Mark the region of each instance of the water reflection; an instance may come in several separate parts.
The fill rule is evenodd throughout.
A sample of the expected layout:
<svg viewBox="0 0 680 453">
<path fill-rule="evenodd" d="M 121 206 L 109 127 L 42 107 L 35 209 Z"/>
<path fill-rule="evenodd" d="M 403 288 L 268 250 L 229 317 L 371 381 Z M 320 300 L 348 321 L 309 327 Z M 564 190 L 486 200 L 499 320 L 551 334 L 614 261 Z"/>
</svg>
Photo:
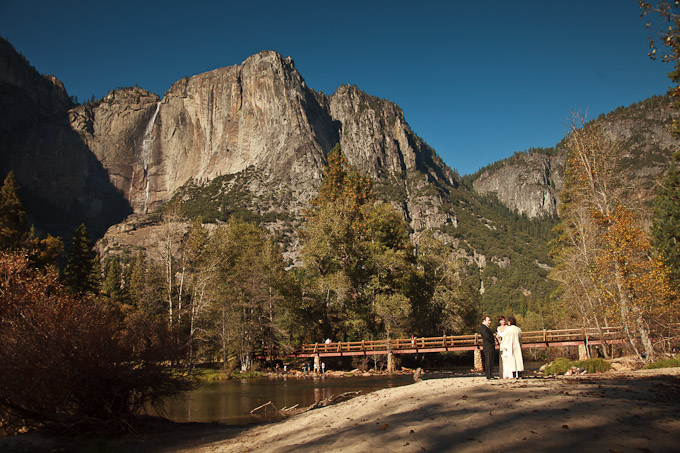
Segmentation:
<svg viewBox="0 0 680 453">
<path fill-rule="evenodd" d="M 227 424 L 247 424 L 262 420 L 250 414 L 251 410 L 270 401 L 279 409 L 296 405 L 303 407 L 310 405 L 317 401 L 346 392 L 359 390 L 364 393 L 384 388 L 399 386 L 414 382 L 412 376 L 384 376 L 337 378 L 266 378 L 235 380 L 207 383 L 195 390 L 168 401 L 165 409 L 160 415 L 179 422 L 217 422 Z"/>
</svg>

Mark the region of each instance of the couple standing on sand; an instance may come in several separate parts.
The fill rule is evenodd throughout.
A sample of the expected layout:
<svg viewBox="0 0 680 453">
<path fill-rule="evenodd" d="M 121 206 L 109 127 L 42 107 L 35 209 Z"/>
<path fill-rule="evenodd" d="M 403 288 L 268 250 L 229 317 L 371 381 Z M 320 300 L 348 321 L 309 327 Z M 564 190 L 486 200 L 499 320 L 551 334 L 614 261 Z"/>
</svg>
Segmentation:
<svg viewBox="0 0 680 453">
<path fill-rule="evenodd" d="M 487 379 L 493 379 L 493 370 L 495 342 L 498 340 L 500 344 L 500 349 L 499 370 L 500 378 L 521 378 L 521 374 L 524 369 L 523 362 L 521 344 L 521 329 L 516 326 L 516 320 L 512 317 L 509 318 L 506 325 L 505 317 L 501 316 L 499 320 L 498 335 L 494 336 L 490 329 L 490 325 L 491 321 L 489 316 L 484 315 L 480 331 L 483 341 L 483 354 L 484 358 L 483 363 Z"/>
</svg>

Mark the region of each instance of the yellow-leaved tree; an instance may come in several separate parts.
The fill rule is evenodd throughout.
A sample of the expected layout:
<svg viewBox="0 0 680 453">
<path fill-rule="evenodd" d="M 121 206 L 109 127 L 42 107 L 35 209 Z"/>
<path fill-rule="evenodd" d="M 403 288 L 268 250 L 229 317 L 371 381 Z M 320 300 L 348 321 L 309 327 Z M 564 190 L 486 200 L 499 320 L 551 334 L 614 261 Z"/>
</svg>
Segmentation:
<svg viewBox="0 0 680 453">
<path fill-rule="evenodd" d="M 557 264 L 550 277 L 560 283 L 562 304 L 575 309 L 571 312 L 579 319 L 584 327 L 595 327 L 601 330 L 608 326 L 621 325 L 629 344 L 636 354 L 650 358 L 654 357 L 653 330 L 658 324 L 659 316 L 673 308 L 674 296 L 668 270 L 661 261 L 652 256 L 649 235 L 635 214 L 635 206 L 631 203 L 621 182 L 619 164 L 623 153 L 618 142 L 611 139 L 598 124 L 584 124 L 583 118 L 574 118 L 568 142 L 568 155 L 565 173 L 564 187 L 561 193 L 559 211 L 561 222 L 557 228 L 558 238 L 554 243 L 553 254 Z"/>
</svg>

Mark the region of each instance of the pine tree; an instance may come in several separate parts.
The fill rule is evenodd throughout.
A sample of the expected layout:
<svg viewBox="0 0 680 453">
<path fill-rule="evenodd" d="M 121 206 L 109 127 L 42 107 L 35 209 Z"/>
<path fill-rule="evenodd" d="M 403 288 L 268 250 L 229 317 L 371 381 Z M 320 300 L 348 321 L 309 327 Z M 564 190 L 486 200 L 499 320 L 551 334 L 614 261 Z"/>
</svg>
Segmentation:
<svg viewBox="0 0 680 453">
<path fill-rule="evenodd" d="M 64 284 L 77 294 L 94 293 L 98 292 L 101 278 L 100 275 L 100 266 L 98 256 L 93 252 L 89 234 L 84 224 L 81 224 L 75 231 L 67 258 L 66 266 L 64 270 L 63 279 Z"/>
<path fill-rule="evenodd" d="M 25 211 L 19 196 L 19 187 L 13 171 L 9 171 L 0 190 L 0 250 L 15 249 L 26 247 L 29 239 L 29 228 L 25 218 Z"/>
<path fill-rule="evenodd" d="M 128 271 L 129 276 L 128 279 L 128 291 L 130 296 L 131 302 L 137 309 L 142 310 L 145 304 L 145 294 L 146 280 L 145 276 L 146 272 L 146 261 L 143 253 L 140 250 L 134 262 L 130 267 Z"/>
<path fill-rule="evenodd" d="M 306 334 L 343 339 L 362 338 L 369 334 L 384 336 L 399 331 L 403 326 L 409 309 L 403 288 L 411 254 L 407 226 L 400 215 L 389 204 L 373 203 L 371 180 L 349 166 L 338 145 L 328 155 L 328 163 L 318 195 L 312 201 L 313 209 L 308 214 L 301 235 L 303 243 L 302 258 L 305 265 L 301 272 L 308 288 L 305 315 L 312 314 L 310 319 L 300 319 L 306 326 Z M 388 312 L 398 306 L 400 314 L 393 318 Z"/>
<path fill-rule="evenodd" d="M 122 275 L 120 261 L 115 257 L 108 260 L 104 277 L 101 286 L 101 292 L 116 302 L 121 303 L 125 302 L 126 294 L 122 284 Z"/>
<path fill-rule="evenodd" d="M 359 208 L 372 200 L 372 183 L 370 178 L 361 175 L 349 166 L 348 162 L 341 150 L 340 145 L 336 145 L 328 156 L 328 164 L 325 171 L 323 180 L 317 196 L 312 201 L 312 205 L 317 208 L 330 203 L 342 208 L 348 214 L 353 218 L 355 217 Z"/>
<path fill-rule="evenodd" d="M 680 152 L 676 157 L 669 167 L 660 190 L 655 200 L 652 233 L 653 244 L 664 264 L 669 268 L 673 281 L 680 285 L 680 177 L 675 160 L 680 160 Z"/>
</svg>

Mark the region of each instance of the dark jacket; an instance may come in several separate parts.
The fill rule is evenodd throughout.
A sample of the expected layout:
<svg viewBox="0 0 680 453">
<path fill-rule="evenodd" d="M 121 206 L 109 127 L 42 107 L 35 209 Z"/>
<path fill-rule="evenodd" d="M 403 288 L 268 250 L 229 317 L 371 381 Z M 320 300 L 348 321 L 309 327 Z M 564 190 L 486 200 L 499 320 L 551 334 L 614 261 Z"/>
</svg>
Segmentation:
<svg viewBox="0 0 680 453">
<path fill-rule="evenodd" d="M 495 337 L 491 331 L 486 325 L 482 324 L 480 328 L 480 334 L 483 340 L 483 349 L 487 351 L 494 350 L 495 346 Z"/>
</svg>

